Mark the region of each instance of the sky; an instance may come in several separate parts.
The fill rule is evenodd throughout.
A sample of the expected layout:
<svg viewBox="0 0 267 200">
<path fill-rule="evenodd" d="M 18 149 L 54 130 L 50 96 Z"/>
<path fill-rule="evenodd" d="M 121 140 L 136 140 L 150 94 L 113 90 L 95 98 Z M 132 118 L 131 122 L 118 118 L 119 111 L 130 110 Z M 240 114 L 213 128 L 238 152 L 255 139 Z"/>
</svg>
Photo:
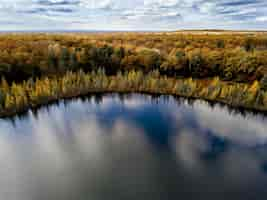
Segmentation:
<svg viewBox="0 0 267 200">
<path fill-rule="evenodd" d="M 124 30 L 133 31 L 142 31 L 146 30 L 157 31 L 164 31 L 184 29 L 225 29 L 248 30 L 267 30 L 267 0 L 0 0 L 0 31 L 47 30 L 101 30 L 120 31 Z"/>
</svg>

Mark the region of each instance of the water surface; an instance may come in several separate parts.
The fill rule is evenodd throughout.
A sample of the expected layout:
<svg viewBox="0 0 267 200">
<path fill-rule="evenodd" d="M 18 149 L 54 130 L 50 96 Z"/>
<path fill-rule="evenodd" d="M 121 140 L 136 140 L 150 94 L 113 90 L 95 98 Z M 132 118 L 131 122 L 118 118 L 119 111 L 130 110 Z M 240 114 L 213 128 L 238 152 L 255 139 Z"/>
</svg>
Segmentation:
<svg viewBox="0 0 267 200">
<path fill-rule="evenodd" d="M 225 107 L 213 106 L 201 101 L 190 102 L 185 100 L 178 101 L 171 97 L 166 97 L 153 98 L 149 96 L 136 94 L 124 96 L 112 94 L 68 101 L 62 101 L 57 104 L 42 108 L 35 112 L 30 111 L 22 117 L 0 120 L 0 199 L 7 200 L 104 200 L 108 199 L 129 200 L 197 199 L 214 200 L 267 199 L 267 120 L 262 115 L 242 114 L 230 111 Z"/>
</svg>

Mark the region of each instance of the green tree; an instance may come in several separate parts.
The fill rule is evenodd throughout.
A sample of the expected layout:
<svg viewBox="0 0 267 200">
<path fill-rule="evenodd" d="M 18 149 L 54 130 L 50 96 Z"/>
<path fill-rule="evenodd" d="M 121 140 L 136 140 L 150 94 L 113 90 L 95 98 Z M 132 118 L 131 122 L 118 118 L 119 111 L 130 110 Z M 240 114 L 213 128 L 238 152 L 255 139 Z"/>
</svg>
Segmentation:
<svg viewBox="0 0 267 200">
<path fill-rule="evenodd" d="M 79 65 L 76 52 L 74 51 L 70 53 L 70 57 L 69 62 L 70 69 L 74 70 L 78 70 L 77 69 Z"/>
<path fill-rule="evenodd" d="M 267 91 L 267 75 L 264 75 L 260 82 L 260 86 L 262 90 Z"/>
<path fill-rule="evenodd" d="M 205 64 L 204 63 L 205 60 L 204 59 L 201 52 L 202 51 L 196 50 L 194 51 L 193 51 L 189 59 L 189 69 L 190 73 L 194 76 L 198 76 L 197 77 L 201 76 L 202 71 Z"/>
<path fill-rule="evenodd" d="M 244 47 L 246 51 L 252 51 L 254 49 L 253 40 L 252 38 L 246 38 L 244 42 Z"/>
<path fill-rule="evenodd" d="M 156 69 L 159 69 L 162 63 L 162 59 L 159 53 L 153 50 L 146 49 L 141 51 L 138 54 L 139 60 L 141 65 L 144 66 L 145 69 L 143 70 L 148 71 Z"/>
<path fill-rule="evenodd" d="M 68 69 L 69 69 L 70 54 L 69 53 L 68 49 L 65 47 L 64 46 L 61 50 L 60 54 L 59 63 L 59 68 L 60 72 L 63 72 L 67 70 Z"/>
<path fill-rule="evenodd" d="M 48 51 L 48 66 L 50 70 L 55 70 L 58 66 L 58 59 L 55 52 L 54 53 L 54 49 L 50 48 Z"/>
<path fill-rule="evenodd" d="M 216 47 L 219 48 L 224 48 L 225 47 L 225 43 L 224 40 L 220 39 L 216 41 Z"/>
</svg>

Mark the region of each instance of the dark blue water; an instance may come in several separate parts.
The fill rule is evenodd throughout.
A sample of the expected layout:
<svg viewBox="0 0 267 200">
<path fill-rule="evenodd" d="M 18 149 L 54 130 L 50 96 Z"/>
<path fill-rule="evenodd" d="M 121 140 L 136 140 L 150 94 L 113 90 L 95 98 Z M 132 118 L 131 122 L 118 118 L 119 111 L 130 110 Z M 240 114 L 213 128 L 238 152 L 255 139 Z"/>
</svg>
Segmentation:
<svg viewBox="0 0 267 200">
<path fill-rule="evenodd" d="M 0 120 L 0 199 L 7 200 L 104 200 L 108 199 L 125 200 L 150 200 L 193 199 L 218 200 L 245 199 L 259 200 L 267 198 L 267 119 L 260 115 L 242 114 L 231 112 L 225 107 L 213 106 L 201 101 L 189 102 L 185 100 L 178 101 L 171 97 L 160 97 L 155 99 L 150 96 L 138 95 L 121 96 L 117 95 L 105 95 L 59 103 L 34 112 L 30 110 L 25 116 Z"/>
</svg>

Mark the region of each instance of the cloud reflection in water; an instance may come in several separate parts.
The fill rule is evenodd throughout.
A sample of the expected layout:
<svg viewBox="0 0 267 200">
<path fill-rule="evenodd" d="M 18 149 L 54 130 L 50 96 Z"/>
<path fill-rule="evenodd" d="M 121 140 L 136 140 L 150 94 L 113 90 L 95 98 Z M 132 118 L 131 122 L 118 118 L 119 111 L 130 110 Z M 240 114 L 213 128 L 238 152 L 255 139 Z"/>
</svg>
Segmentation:
<svg viewBox="0 0 267 200">
<path fill-rule="evenodd" d="M 243 199 L 248 197 L 259 198 L 266 194 L 264 187 L 267 182 L 266 171 L 264 167 L 267 160 L 264 145 L 267 140 L 267 121 L 259 116 L 249 115 L 245 118 L 238 114 L 229 114 L 225 109 L 218 106 L 211 108 L 205 103 L 198 101 L 191 107 L 186 101 L 179 104 L 172 98 L 160 98 L 156 100 L 149 96 L 137 95 L 126 97 L 115 95 L 109 95 L 102 97 L 96 97 L 85 100 L 74 100 L 67 103 L 62 102 L 39 110 L 35 116 L 32 111 L 22 118 L 17 118 L 12 121 L 0 120 L 0 164 L 0 196 L 6 200 L 65 199 L 106 199 L 112 197 L 116 199 L 146 199 L 179 198 L 194 199 L 198 197 L 209 199 L 231 199 L 234 193 L 236 199 Z"/>
</svg>

